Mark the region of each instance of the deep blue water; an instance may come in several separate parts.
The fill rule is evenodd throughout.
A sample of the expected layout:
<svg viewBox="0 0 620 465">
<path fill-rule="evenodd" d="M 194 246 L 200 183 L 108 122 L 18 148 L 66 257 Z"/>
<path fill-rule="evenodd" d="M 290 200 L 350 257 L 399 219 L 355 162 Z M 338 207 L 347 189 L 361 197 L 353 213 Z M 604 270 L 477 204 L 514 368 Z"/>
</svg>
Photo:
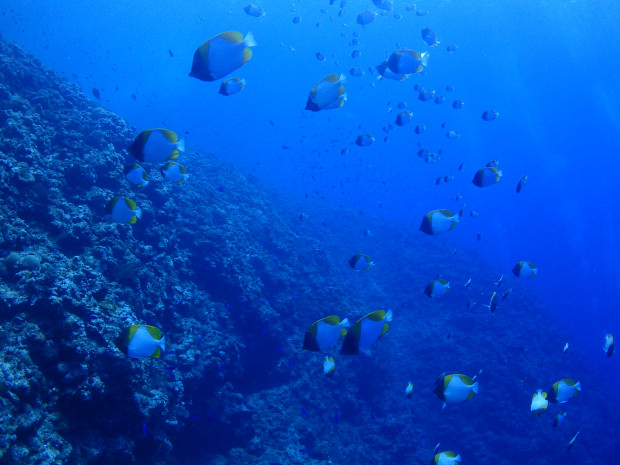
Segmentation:
<svg viewBox="0 0 620 465">
<path fill-rule="evenodd" d="M 538 265 L 539 275 L 527 284 L 556 316 L 548 324 L 561 326 L 571 347 L 584 353 L 620 399 L 618 358 L 606 359 L 601 349 L 605 331 L 619 335 L 620 249 L 617 215 L 620 125 L 620 34 L 617 27 L 620 4 L 612 1 L 416 1 L 417 8 L 429 10 L 425 17 L 405 10 L 406 1 L 394 0 L 402 20 L 390 13 L 363 27 L 354 22 L 358 13 L 373 6 L 371 1 L 348 0 L 340 17 L 340 1 L 261 1 L 267 13 L 263 18 L 250 17 L 242 11 L 247 1 L 159 1 L 144 2 L 14 1 L 0 7 L 0 30 L 4 38 L 14 41 L 91 94 L 92 87 L 100 91 L 102 104 L 121 115 L 137 128 L 166 127 L 183 134 L 189 146 L 207 150 L 261 177 L 296 201 L 310 221 L 320 222 L 324 211 L 343 209 L 403 221 L 416 230 L 424 213 L 441 207 L 457 211 L 465 202 L 466 214 L 458 228 L 444 236 L 456 249 L 469 249 L 513 283 L 512 268 L 517 261 L 528 260 Z M 208 38 L 226 30 L 252 31 L 258 43 L 252 60 L 232 75 L 246 78 L 246 89 L 228 98 L 218 94 L 219 82 L 207 83 L 188 77 L 195 48 Z M 366 69 L 365 77 L 346 77 L 348 99 L 343 108 L 315 113 L 303 111 L 310 88 L 328 73 L 345 73 L 354 65 Z M 426 73 L 401 82 L 377 79 L 367 71 L 401 47 L 431 52 Z M 501 183 L 481 190 L 471 183 L 474 172 L 492 159 L 498 159 L 504 175 Z M 396 104 L 404 99 L 414 116 L 412 123 L 385 133 L 382 128 L 396 119 Z M 434 89 L 446 98 L 444 105 L 418 101 L 415 83 Z M 418 142 L 433 151 L 443 150 L 440 162 L 430 166 L 416 156 Z M 442 42 L 432 49 L 421 40 L 420 29 L 430 26 Z M 353 142 L 360 133 L 372 133 L 378 140 L 370 147 L 357 147 Z M 491 108 L 500 112 L 498 121 L 484 122 L 479 116 Z M 514 190 L 522 174 L 530 180 L 518 196 Z M 449 128 L 461 132 L 460 140 L 448 140 L 444 135 Z M 435 185 L 436 177 L 453 174 L 454 182 Z M 427 125 L 427 132 L 418 136 L 412 131 L 419 122 Z M 465 101 L 464 109 L 454 110 L 450 105 L 455 98 Z M 451 42 L 459 46 L 452 55 L 444 48 Z M 314 58 L 318 50 L 328 58 L 323 63 Z M 360 46 L 349 45 L 357 31 Z M 349 55 L 356 47 L 362 52 L 358 59 Z M 475 219 L 468 215 L 472 209 L 480 213 Z M 294 15 L 302 18 L 300 25 L 292 22 Z M 464 195 L 460 202 L 453 200 L 457 193 Z"/>
</svg>

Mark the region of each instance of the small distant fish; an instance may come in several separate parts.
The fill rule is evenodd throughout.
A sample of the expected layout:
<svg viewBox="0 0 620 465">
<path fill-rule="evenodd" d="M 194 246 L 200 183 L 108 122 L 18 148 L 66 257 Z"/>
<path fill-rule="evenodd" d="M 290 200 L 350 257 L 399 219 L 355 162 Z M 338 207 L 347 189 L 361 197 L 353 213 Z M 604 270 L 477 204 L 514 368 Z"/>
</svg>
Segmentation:
<svg viewBox="0 0 620 465">
<path fill-rule="evenodd" d="M 321 80 L 311 89 L 305 109 L 316 112 L 327 109 L 332 109 L 342 107 L 347 98 L 346 91 L 342 83 L 346 80 L 344 74 L 330 74 Z"/>
<path fill-rule="evenodd" d="M 143 130 L 134 140 L 132 144 L 126 150 L 138 160 L 146 162 L 162 162 L 177 158 L 181 152 L 185 152 L 185 144 L 184 140 L 179 140 L 177 134 L 171 130 L 159 128 Z"/>
<path fill-rule="evenodd" d="M 439 441 L 434 448 L 433 451 L 433 453 L 436 453 L 439 448 L 441 444 Z"/>
<path fill-rule="evenodd" d="M 462 199 L 462 195 L 461 193 L 457 193 L 455 197 L 455 201 L 460 201 Z"/>
<path fill-rule="evenodd" d="M 367 229 L 363 231 L 363 234 L 367 237 L 371 237 L 373 235 L 371 231 L 368 229 Z"/>
<path fill-rule="evenodd" d="M 527 182 L 529 176 L 525 175 L 521 177 L 517 185 L 516 190 L 517 193 L 520 193 L 523 188 Z"/>
<path fill-rule="evenodd" d="M 555 417 L 552 425 L 554 426 L 552 427 L 559 427 L 564 421 L 566 417 L 567 413 L 568 412 L 559 412 Z"/>
<path fill-rule="evenodd" d="M 438 45 L 440 43 L 438 40 L 436 33 L 429 28 L 426 28 L 421 30 L 422 39 L 431 47 Z"/>
<path fill-rule="evenodd" d="M 165 180 L 170 181 L 176 182 L 180 184 L 184 182 L 189 176 L 185 167 L 178 163 L 172 161 L 161 167 L 161 171 L 162 175 Z"/>
<path fill-rule="evenodd" d="M 387 11 L 392 11 L 394 7 L 393 4 L 393 0 L 372 0 L 373 4 L 378 8 Z"/>
<path fill-rule="evenodd" d="M 495 110 L 486 110 L 488 111 L 484 111 L 481 117 L 483 120 L 488 121 L 492 121 L 498 119 L 499 115 L 499 113 Z"/>
<path fill-rule="evenodd" d="M 469 288 L 471 284 L 472 278 L 469 278 L 467 282 L 464 285 L 464 287 Z"/>
<path fill-rule="evenodd" d="M 413 383 L 410 381 L 407 386 L 405 390 L 405 393 L 408 398 L 411 398 L 413 393 Z"/>
<path fill-rule="evenodd" d="M 465 164 L 463 161 L 459 166 L 458 169 L 458 171 L 462 171 L 463 168 Z"/>
<path fill-rule="evenodd" d="M 413 116 L 411 112 L 407 110 L 402 110 L 404 111 L 399 112 L 396 119 L 395 123 L 399 126 L 403 126 L 408 123 L 412 120 Z"/>
<path fill-rule="evenodd" d="M 426 125 L 422 124 L 418 124 L 415 129 L 415 133 L 417 134 L 421 134 L 425 132 L 426 130 Z"/>
<path fill-rule="evenodd" d="M 549 401 L 557 403 L 566 403 L 570 399 L 578 395 L 581 391 L 581 385 L 579 381 L 576 382 L 572 379 L 563 379 L 553 384 L 549 392 Z"/>
<path fill-rule="evenodd" d="M 323 363 L 323 373 L 327 376 L 333 376 L 333 375 L 335 371 L 335 363 L 333 357 L 329 356 L 326 356 Z"/>
<path fill-rule="evenodd" d="M 476 217 L 480 215 L 479 214 L 477 211 L 473 210 L 470 212 L 470 216 L 472 217 Z"/>
<path fill-rule="evenodd" d="M 573 446 L 575 441 L 580 433 L 580 431 L 579 430 L 569 442 L 567 447 L 567 451 L 569 451 L 571 450 Z"/>
<path fill-rule="evenodd" d="M 615 344 L 613 335 L 611 333 L 607 333 L 604 338 L 604 342 L 603 349 L 605 352 L 607 357 L 612 357 L 614 352 Z"/>
<path fill-rule="evenodd" d="M 357 138 L 355 142 L 357 146 L 368 146 L 374 143 L 375 139 L 372 135 L 368 134 L 362 134 L 357 137 Z"/>
<path fill-rule="evenodd" d="M 251 31 L 244 38 L 241 32 L 237 31 L 228 31 L 219 34 L 209 39 L 199 46 L 194 54 L 192 67 L 189 76 L 204 81 L 214 81 L 224 77 L 245 64 L 252 58 L 252 51 L 249 47 L 255 47 L 257 44 Z"/>
<path fill-rule="evenodd" d="M 131 358 L 141 358 L 146 357 L 159 358 L 165 349 L 165 339 L 160 329 L 156 327 L 147 325 L 133 325 L 124 329 L 120 336 L 116 341 L 118 347 Z"/>
<path fill-rule="evenodd" d="M 368 314 L 357 321 L 346 334 L 340 353 L 352 355 L 356 354 L 369 348 L 372 344 L 385 335 L 389 328 L 389 324 L 392 320 L 392 311 L 377 310 Z"/>
<path fill-rule="evenodd" d="M 525 261 L 519 261 L 513 268 L 513 272 L 515 276 L 523 278 L 534 278 L 537 273 L 537 269 L 535 265 L 531 262 Z"/>
<path fill-rule="evenodd" d="M 460 133 L 456 131 L 452 130 L 450 130 L 446 135 L 447 138 L 450 139 L 456 139 L 460 138 Z"/>
<path fill-rule="evenodd" d="M 349 264 L 354 270 L 359 271 L 370 271 L 374 263 L 371 258 L 367 255 L 361 254 L 356 254 L 349 260 Z"/>
<path fill-rule="evenodd" d="M 481 241 L 481 234 L 479 231 L 476 235 L 477 241 Z"/>
<path fill-rule="evenodd" d="M 427 65 L 429 56 L 426 52 L 421 53 L 417 51 L 409 49 L 402 49 L 404 50 L 399 50 L 391 54 L 387 61 L 388 66 L 393 73 L 400 74 L 410 74 L 421 73 Z"/>
<path fill-rule="evenodd" d="M 444 295 L 448 293 L 450 289 L 450 285 L 449 282 L 443 279 L 439 279 L 429 282 L 424 291 L 424 294 L 432 298 L 437 298 Z"/>
<path fill-rule="evenodd" d="M 486 167 L 477 171 L 472 181 L 473 184 L 479 187 L 487 187 L 497 183 L 501 180 L 502 174 L 501 170 L 495 167 Z"/>
<path fill-rule="evenodd" d="M 435 104 L 441 104 L 445 102 L 445 97 L 443 96 L 436 96 L 435 101 L 434 99 Z"/>
<path fill-rule="evenodd" d="M 534 415 L 539 416 L 547 410 L 548 406 L 547 393 L 542 390 L 543 389 L 538 389 L 536 393 L 532 396 L 531 407 L 531 411 Z"/>
<path fill-rule="evenodd" d="M 509 289 L 505 291 L 502 297 L 503 300 L 506 300 L 508 296 L 509 296 L 512 291 L 512 288 L 509 288 Z"/>
<path fill-rule="evenodd" d="M 449 53 L 453 53 L 457 51 L 458 50 L 458 46 L 455 44 L 451 43 L 446 46 L 446 51 Z"/>
<path fill-rule="evenodd" d="M 141 209 L 139 209 L 134 201 L 125 197 L 113 197 L 108 203 L 105 208 L 106 218 L 110 221 L 117 223 L 122 223 L 135 224 L 139 218 L 141 218 L 142 213 Z"/>
<path fill-rule="evenodd" d="M 349 74 L 355 77 L 360 77 L 364 76 L 364 70 L 360 67 L 353 67 L 349 69 Z"/>
<path fill-rule="evenodd" d="M 430 100 L 432 100 L 435 96 L 435 91 L 432 89 L 423 89 L 419 92 L 418 97 L 418 99 L 424 102 Z"/>
<path fill-rule="evenodd" d="M 447 85 L 446 87 L 446 91 L 450 92 L 454 91 L 454 86 L 452 85 Z"/>
<path fill-rule="evenodd" d="M 401 101 L 397 103 L 397 108 L 403 110 L 401 109 L 405 109 L 407 106 L 407 102 L 405 101 Z"/>
<path fill-rule="evenodd" d="M 455 100 L 452 105 L 453 108 L 455 109 L 459 109 L 463 108 L 464 104 L 464 101 L 462 100 Z"/>
<path fill-rule="evenodd" d="M 372 22 L 376 19 L 377 15 L 377 13 L 371 10 L 367 10 L 358 14 L 356 22 L 361 25 L 366 25 Z"/>
<path fill-rule="evenodd" d="M 567 352 L 569 348 L 569 344 L 570 343 L 566 342 L 564 347 L 563 350 L 564 353 L 568 353 Z"/>
<path fill-rule="evenodd" d="M 146 187 L 149 183 L 148 179 L 148 175 L 146 171 L 143 167 L 138 164 L 131 165 L 124 166 L 124 170 L 125 178 L 133 185 L 139 188 Z"/>
<path fill-rule="evenodd" d="M 93 96 L 98 100 L 100 100 L 101 94 L 100 96 L 100 92 L 97 88 L 93 88 L 92 91 Z"/>
<path fill-rule="evenodd" d="M 244 7 L 244 12 L 250 16 L 252 16 L 258 18 L 262 17 L 266 14 L 263 8 L 255 4 L 248 4 L 248 5 Z"/>
<path fill-rule="evenodd" d="M 498 287 L 500 287 L 503 282 L 504 277 L 503 274 L 502 274 L 496 283 L 493 283 Z"/>
<path fill-rule="evenodd" d="M 237 93 L 244 89 L 246 82 L 244 78 L 233 77 L 223 81 L 220 86 L 219 93 L 226 96 L 229 96 Z"/>
<path fill-rule="evenodd" d="M 171 49 L 169 49 L 168 52 L 170 57 L 174 57 L 173 53 Z"/>
<path fill-rule="evenodd" d="M 351 326 L 348 319 L 341 320 L 337 315 L 330 315 L 314 322 L 306 331 L 302 350 L 326 352 L 336 342 L 347 334 L 347 329 Z"/>
<path fill-rule="evenodd" d="M 429 10 L 421 9 L 417 9 L 416 11 L 416 15 L 419 16 L 423 16 L 427 15 L 428 11 Z"/>
<path fill-rule="evenodd" d="M 293 23 L 296 24 L 300 24 L 302 19 L 300 16 L 295 16 L 292 20 Z"/>
<path fill-rule="evenodd" d="M 315 56 L 317 59 L 317 60 L 322 62 L 326 61 L 326 58 L 323 52 L 317 51 L 315 55 Z"/>
<path fill-rule="evenodd" d="M 351 53 L 351 57 L 354 59 L 356 59 L 360 58 L 361 54 L 361 51 L 358 49 L 354 49 Z"/>
<path fill-rule="evenodd" d="M 470 309 L 475 305 L 476 305 L 476 302 L 472 299 L 468 301 L 467 308 Z"/>
<path fill-rule="evenodd" d="M 443 373 L 436 382 L 436 386 L 433 392 L 440 399 L 444 401 L 444 409 L 447 404 L 456 404 L 472 398 L 478 393 L 479 389 L 478 382 L 466 375 L 462 374 L 454 374 L 446 375 Z"/>
<path fill-rule="evenodd" d="M 452 211 L 445 209 L 441 209 L 439 210 L 434 210 L 429 212 L 423 217 L 421 225 L 419 229 L 423 232 L 429 235 L 434 235 L 441 234 L 454 229 L 459 222 L 459 215 L 453 215 Z"/>
<path fill-rule="evenodd" d="M 491 297 L 490 300 L 489 305 L 483 305 L 490 309 L 491 312 L 495 312 L 495 311 L 498 307 L 498 293 L 496 292 L 494 292 Z"/>
</svg>

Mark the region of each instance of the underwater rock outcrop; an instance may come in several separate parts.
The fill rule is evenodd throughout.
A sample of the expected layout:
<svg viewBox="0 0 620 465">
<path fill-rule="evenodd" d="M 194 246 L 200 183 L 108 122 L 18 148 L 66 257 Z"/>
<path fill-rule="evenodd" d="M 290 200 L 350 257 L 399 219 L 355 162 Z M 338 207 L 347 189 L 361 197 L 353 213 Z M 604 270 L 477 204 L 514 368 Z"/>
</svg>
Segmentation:
<svg viewBox="0 0 620 465">
<path fill-rule="evenodd" d="M 492 283 L 497 276 L 464 253 L 453 257 L 444 243 L 420 236 L 411 227 L 366 218 L 363 227 L 353 214 L 345 223 L 340 212 L 333 228 L 299 220 L 290 205 L 257 181 L 205 152 L 188 152 L 183 158 L 193 177 L 184 185 L 163 184 L 156 177 L 143 191 L 132 190 L 123 178 L 123 164 L 130 161 L 125 151 L 136 131 L 116 115 L 84 97 L 79 90 L 14 45 L 0 40 L 0 342 L 0 462 L 9 464 L 190 463 L 265 464 L 328 463 L 384 464 L 429 461 L 437 441 L 459 450 L 469 463 L 517 463 L 540 451 L 539 465 L 556 462 L 551 449 L 564 453 L 567 432 L 550 432 L 550 421 L 533 418 L 527 408 L 534 389 L 566 376 L 587 377 L 587 369 L 576 353 L 567 359 L 558 349 L 565 343 L 538 303 L 517 283 L 510 299 L 493 315 L 480 305 L 469 310 L 464 303 L 489 289 L 456 290 L 440 302 L 429 301 L 421 291 L 437 273 L 455 280 L 475 276 L 478 283 Z M 333 377 L 322 376 L 322 355 L 300 351 L 304 332 L 309 323 L 332 313 L 354 320 L 378 308 L 393 308 L 395 319 L 390 330 L 369 356 L 336 357 L 337 369 Z M 114 343 L 123 328 L 136 323 L 161 327 L 168 347 L 162 359 L 129 359 Z M 442 371 L 475 373 L 482 368 L 480 397 L 445 411 L 432 393 L 433 381 Z M 602 408 L 603 388 L 591 384 L 570 410 L 574 428 L 605 430 L 600 424 L 619 422 L 617 413 Z M 103 207 L 116 194 L 134 199 L 144 213 L 136 225 L 106 223 Z M 352 272 L 346 260 L 361 250 L 370 250 L 378 265 L 369 273 Z M 613 442 L 584 437 L 582 443 L 610 456 Z M 597 463 L 577 447 L 572 453 L 583 464 Z M 409 379 L 417 386 L 411 400 L 403 394 Z M 377 232 L 371 239 L 358 232 L 368 227 Z"/>
</svg>

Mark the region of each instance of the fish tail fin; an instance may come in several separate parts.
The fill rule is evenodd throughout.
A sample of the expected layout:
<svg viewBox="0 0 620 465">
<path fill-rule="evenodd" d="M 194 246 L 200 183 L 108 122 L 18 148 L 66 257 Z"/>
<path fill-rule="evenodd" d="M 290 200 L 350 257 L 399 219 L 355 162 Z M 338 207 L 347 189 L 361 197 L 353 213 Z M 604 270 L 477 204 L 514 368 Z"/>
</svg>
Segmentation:
<svg viewBox="0 0 620 465">
<path fill-rule="evenodd" d="M 139 220 L 142 216 L 142 210 L 138 208 L 138 209 L 134 211 L 134 214 Z"/>
<path fill-rule="evenodd" d="M 421 61 L 422 65 L 426 67 L 428 63 L 429 55 L 430 57 L 429 53 L 425 52 L 424 52 L 421 57 Z"/>
<path fill-rule="evenodd" d="M 258 45 L 254 36 L 252 32 L 250 31 L 249 31 L 244 38 L 244 43 L 246 47 L 254 47 Z"/>
<path fill-rule="evenodd" d="M 447 404 L 445 401 L 442 406 L 442 410 L 445 410 L 447 405 Z"/>
<path fill-rule="evenodd" d="M 460 222 L 460 216 L 458 213 L 457 215 L 453 215 L 452 220 L 457 223 Z"/>
<path fill-rule="evenodd" d="M 479 390 L 479 383 L 475 381 L 471 388 L 471 391 L 476 394 L 478 394 Z"/>
<path fill-rule="evenodd" d="M 346 75 L 343 73 L 341 73 L 339 77 L 339 82 L 346 82 Z"/>
<path fill-rule="evenodd" d="M 177 142 L 177 147 L 176 147 L 179 152 L 185 152 L 185 141 L 186 140 L 182 139 Z"/>
<path fill-rule="evenodd" d="M 384 320 L 387 322 L 391 322 L 393 318 L 393 313 L 391 309 L 386 312 Z"/>
<path fill-rule="evenodd" d="M 341 321 L 340 326 L 343 328 L 350 328 L 352 326 L 348 318 L 345 318 L 345 319 Z"/>
<path fill-rule="evenodd" d="M 576 391 L 582 392 L 581 391 L 581 385 L 579 380 L 576 384 L 575 382 L 575 387 Z"/>
<path fill-rule="evenodd" d="M 163 335 L 159 342 L 159 347 L 160 347 L 162 351 L 165 351 L 165 338 Z"/>
</svg>

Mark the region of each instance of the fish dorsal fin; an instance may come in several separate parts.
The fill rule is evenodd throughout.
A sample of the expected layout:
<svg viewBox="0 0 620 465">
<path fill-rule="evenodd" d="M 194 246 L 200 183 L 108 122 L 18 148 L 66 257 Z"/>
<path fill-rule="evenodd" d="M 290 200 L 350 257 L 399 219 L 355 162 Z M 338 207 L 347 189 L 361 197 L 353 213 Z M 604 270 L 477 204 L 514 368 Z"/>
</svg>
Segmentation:
<svg viewBox="0 0 620 465">
<path fill-rule="evenodd" d="M 146 328 L 148 333 L 155 339 L 159 341 L 162 337 L 162 334 L 160 329 L 156 327 L 147 325 L 145 325 L 145 329 Z"/>
<path fill-rule="evenodd" d="M 386 314 L 387 313 L 383 310 L 378 310 L 368 314 L 365 318 L 368 318 L 373 321 L 380 321 L 384 319 Z"/>
<path fill-rule="evenodd" d="M 135 201 L 132 200 L 127 198 L 123 198 L 127 207 L 131 210 L 133 211 L 137 210 L 137 206 L 135 202 Z"/>
<path fill-rule="evenodd" d="M 168 142 L 172 143 L 176 143 L 178 141 L 178 137 L 176 133 L 173 131 L 167 129 L 157 128 L 164 136 Z"/>
<path fill-rule="evenodd" d="M 179 151 L 175 149 L 170 156 L 169 159 L 174 159 L 178 158 L 179 154 Z"/>
<path fill-rule="evenodd" d="M 238 31 L 227 31 L 220 34 L 219 35 L 220 38 L 229 42 L 236 43 L 242 43 L 244 40 L 242 33 Z"/>
<path fill-rule="evenodd" d="M 338 325 L 340 324 L 340 320 L 338 316 L 334 315 L 329 315 L 331 316 L 326 317 L 321 321 L 323 321 L 327 324 L 334 325 Z"/>
<path fill-rule="evenodd" d="M 447 217 L 451 217 L 454 216 L 451 210 L 447 209 L 441 209 L 438 211 L 445 216 Z"/>
</svg>

